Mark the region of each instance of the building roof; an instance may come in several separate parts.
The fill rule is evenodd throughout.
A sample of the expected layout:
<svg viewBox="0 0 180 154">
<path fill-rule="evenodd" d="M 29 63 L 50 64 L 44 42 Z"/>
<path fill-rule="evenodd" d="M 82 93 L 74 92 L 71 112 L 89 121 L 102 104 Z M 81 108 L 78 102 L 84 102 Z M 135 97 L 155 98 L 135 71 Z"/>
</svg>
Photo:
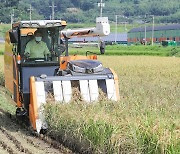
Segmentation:
<svg viewBox="0 0 180 154">
<path fill-rule="evenodd" d="M 85 41 L 92 42 L 96 42 L 100 39 L 97 37 L 75 37 L 68 40 L 71 42 L 81 42 Z M 117 37 L 116 41 L 119 42 L 127 42 L 127 33 L 117 33 Z M 111 33 L 107 36 L 101 37 L 103 41 L 108 42 L 114 42 L 115 40 L 115 33 Z"/>
<path fill-rule="evenodd" d="M 168 25 L 156 26 L 154 27 L 154 31 L 167 30 L 175 30 L 179 29 L 180 31 L 180 24 L 171 24 L 173 25 Z M 134 28 L 129 31 L 128 33 L 137 32 L 144 32 L 145 31 L 145 27 L 137 27 L 139 28 Z M 152 31 L 152 25 L 151 27 L 148 27 L 147 26 L 146 31 Z"/>
</svg>

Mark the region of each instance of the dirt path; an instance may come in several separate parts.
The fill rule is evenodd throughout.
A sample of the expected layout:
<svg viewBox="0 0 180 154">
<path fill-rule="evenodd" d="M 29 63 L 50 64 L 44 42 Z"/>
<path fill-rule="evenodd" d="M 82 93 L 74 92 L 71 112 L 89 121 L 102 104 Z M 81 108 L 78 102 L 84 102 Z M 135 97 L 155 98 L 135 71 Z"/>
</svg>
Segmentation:
<svg viewBox="0 0 180 154">
<path fill-rule="evenodd" d="M 58 145 L 58 148 L 55 148 L 52 141 L 46 142 L 48 141 L 44 139 L 33 135 L 32 134 L 31 132 L 24 128 L 19 128 L 21 127 L 4 112 L 1 109 L 0 111 L 0 154 L 19 154 L 23 153 L 30 154 L 61 154 L 72 153 L 71 151 L 65 148 L 61 145 Z"/>
</svg>

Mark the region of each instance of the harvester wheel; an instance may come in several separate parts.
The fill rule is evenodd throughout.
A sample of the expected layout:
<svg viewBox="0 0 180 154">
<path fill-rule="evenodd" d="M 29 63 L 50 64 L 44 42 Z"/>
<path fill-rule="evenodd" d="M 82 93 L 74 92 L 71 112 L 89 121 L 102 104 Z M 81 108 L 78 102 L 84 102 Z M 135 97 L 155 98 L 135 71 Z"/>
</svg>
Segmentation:
<svg viewBox="0 0 180 154">
<path fill-rule="evenodd" d="M 24 123 L 25 125 L 29 125 L 29 120 L 27 115 L 27 111 L 25 109 L 21 108 L 17 108 L 16 111 L 16 118 L 20 123 Z"/>
</svg>

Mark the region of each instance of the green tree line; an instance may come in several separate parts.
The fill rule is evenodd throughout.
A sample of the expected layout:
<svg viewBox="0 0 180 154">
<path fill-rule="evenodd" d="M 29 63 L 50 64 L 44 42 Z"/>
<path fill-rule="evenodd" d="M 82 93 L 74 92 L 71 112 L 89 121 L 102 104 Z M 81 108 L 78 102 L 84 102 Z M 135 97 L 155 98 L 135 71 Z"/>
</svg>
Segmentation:
<svg viewBox="0 0 180 154">
<path fill-rule="evenodd" d="M 174 1 L 166 0 L 103 0 L 103 3 L 105 3 L 105 7 L 103 9 L 103 16 L 108 16 L 111 21 L 115 21 L 115 15 L 119 15 L 119 20 L 123 22 L 127 21 L 129 22 L 142 21 L 147 20 L 147 21 L 151 20 L 151 15 L 154 15 L 157 23 L 180 23 L 180 5 L 179 0 L 172 0 Z M 52 0 L 0 0 L 0 22 L 5 23 L 10 23 L 10 14 L 14 12 L 14 20 L 29 20 L 29 10 L 31 4 L 33 9 L 32 12 L 32 19 L 50 19 L 51 14 L 52 12 L 50 7 L 52 4 Z M 87 22 L 85 23 L 94 22 L 96 17 L 100 15 L 100 9 L 97 4 L 101 0 L 54 0 L 55 8 L 55 19 L 63 19 L 69 22 L 76 23 Z M 146 19 L 144 18 L 146 14 Z"/>
</svg>

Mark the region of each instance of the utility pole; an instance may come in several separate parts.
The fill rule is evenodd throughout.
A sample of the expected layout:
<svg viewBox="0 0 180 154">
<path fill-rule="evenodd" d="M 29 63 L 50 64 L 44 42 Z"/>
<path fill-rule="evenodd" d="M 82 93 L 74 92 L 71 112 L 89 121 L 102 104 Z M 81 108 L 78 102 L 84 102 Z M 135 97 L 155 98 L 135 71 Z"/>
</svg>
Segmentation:
<svg viewBox="0 0 180 154">
<path fill-rule="evenodd" d="M 152 15 L 152 47 L 154 43 L 154 15 Z"/>
<path fill-rule="evenodd" d="M 115 25 L 115 44 L 117 41 L 117 19 L 118 15 L 115 15 L 116 24 Z"/>
<path fill-rule="evenodd" d="M 115 44 L 117 41 L 117 36 L 118 22 L 118 17 L 122 17 L 128 19 L 129 19 L 129 18 L 122 15 L 115 15 Z M 126 32 L 127 29 L 126 24 L 127 22 L 125 20 L 124 24 L 125 28 L 124 26 Z"/>
<path fill-rule="evenodd" d="M 32 19 L 32 12 L 33 10 L 31 4 L 29 9 L 27 10 L 29 10 L 30 22 Z"/>
<path fill-rule="evenodd" d="M 99 4 L 98 2 L 98 7 L 100 7 L 100 17 L 102 17 L 102 11 L 104 6 L 105 8 L 105 3 L 103 3 L 102 4 L 102 0 L 101 1 Z"/>
<path fill-rule="evenodd" d="M 144 35 L 145 47 L 147 45 L 146 36 L 146 13 L 145 15 L 145 22 L 144 20 L 145 28 L 145 35 Z"/>
<path fill-rule="evenodd" d="M 11 21 L 11 27 L 12 29 L 12 25 L 14 21 L 14 8 L 11 14 L 10 13 Z"/>
<path fill-rule="evenodd" d="M 55 8 L 56 7 L 58 7 L 54 5 L 54 1 L 52 1 L 52 6 L 48 6 L 51 8 L 52 8 L 52 13 L 51 20 L 54 20 Z"/>
</svg>

